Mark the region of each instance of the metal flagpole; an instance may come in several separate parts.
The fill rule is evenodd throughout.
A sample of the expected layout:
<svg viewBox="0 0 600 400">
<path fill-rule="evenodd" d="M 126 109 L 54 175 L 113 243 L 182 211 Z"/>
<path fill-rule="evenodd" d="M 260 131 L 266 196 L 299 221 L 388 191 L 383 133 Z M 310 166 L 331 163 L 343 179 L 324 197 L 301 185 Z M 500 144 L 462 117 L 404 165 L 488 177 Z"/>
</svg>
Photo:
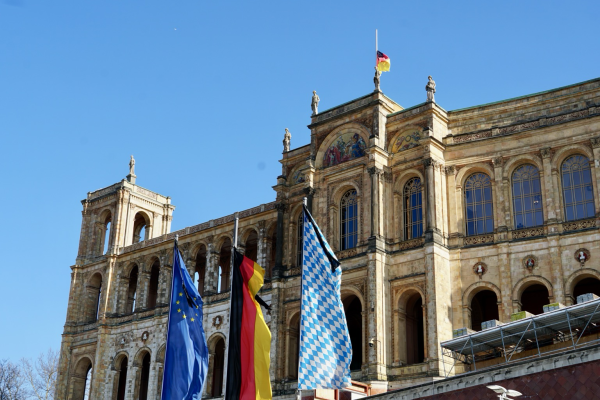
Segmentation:
<svg viewBox="0 0 600 400">
<path fill-rule="evenodd" d="M 304 210 L 307 206 L 307 197 L 303 197 L 303 222 L 304 220 L 304 215 L 305 211 Z M 297 388 L 297 397 L 296 395 L 297 400 L 302 400 L 301 390 Z M 299 386 L 299 381 L 300 359 L 300 354 L 298 354 L 298 381 L 297 385 Z M 300 338 L 301 340 L 300 333 L 299 331 L 299 335 L 298 340 L 300 343 L 298 347 L 299 347 L 299 353 L 300 351 L 301 345 Z M 301 299 L 302 297 L 302 273 L 301 275 Z M 303 224 L 303 241 L 302 241 L 304 244 L 304 221 Z M 301 331 L 302 328 L 300 323 L 300 325 L 300 331 Z M 300 301 L 301 305 L 302 303 L 302 298 Z M 303 255 L 302 257 L 302 264 L 303 262 Z M 301 267 L 301 272 L 302 270 L 302 265 Z M 303 244 L 302 247 L 303 249 Z M 300 322 L 301 324 L 301 319 Z"/>
<path fill-rule="evenodd" d="M 230 259 L 230 278 L 229 285 L 230 283 L 229 289 L 230 293 L 229 312 L 229 321 L 231 321 L 231 310 L 232 292 L 233 270 L 235 254 L 237 247 L 238 232 L 239 218 L 238 213 L 235 213 L 234 227 L 233 234 L 233 240 Z M 227 375 L 225 375 L 225 389 L 223 394 L 223 398 L 226 399 L 227 389 Z M 227 349 L 226 359 L 228 360 L 229 345 Z M 229 336 L 231 336 L 231 322 L 229 322 L 230 328 Z"/>
</svg>

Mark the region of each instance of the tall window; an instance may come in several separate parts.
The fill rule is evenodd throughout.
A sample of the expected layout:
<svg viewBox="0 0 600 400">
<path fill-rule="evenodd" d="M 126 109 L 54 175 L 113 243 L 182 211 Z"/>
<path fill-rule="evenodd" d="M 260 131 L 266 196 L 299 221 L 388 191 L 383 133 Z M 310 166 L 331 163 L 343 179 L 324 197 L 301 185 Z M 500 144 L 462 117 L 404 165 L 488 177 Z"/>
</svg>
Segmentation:
<svg viewBox="0 0 600 400">
<path fill-rule="evenodd" d="M 344 194 L 341 200 L 341 249 L 343 250 L 355 247 L 357 243 L 358 231 L 358 213 L 357 194 L 356 190 L 350 190 Z"/>
<path fill-rule="evenodd" d="M 404 236 L 405 240 L 421 237 L 423 234 L 423 218 L 422 195 L 422 186 L 420 178 L 413 178 L 408 181 L 404 187 L 404 195 L 403 199 L 404 211 Z"/>
<path fill-rule="evenodd" d="M 465 184 L 466 223 L 467 231 L 467 235 L 478 235 L 493 232 L 494 227 L 493 220 L 493 212 L 492 191 L 490 178 L 486 174 L 480 173 L 475 173 L 468 178 Z"/>
<path fill-rule="evenodd" d="M 297 224 L 297 245 L 296 262 L 296 266 L 298 267 L 302 265 L 302 261 L 303 239 L 303 224 L 304 214 L 305 213 L 301 212 L 298 219 Z"/>
<path fill-rule="evenodd" d="M 531 165 L 523 165 L 516 169 L 512 178 L 512 191 L 515 229 L 520 229 L 543 225 L 542 199 L 539 172 L 535 166 Z"/>
<path fill-rule="evenodd" d="M 568 221 L 593 217 L 595 214 L 593 188 L 591 176 L 591 171 L 588 158 L 580 155 L 574 155 L 565 160 L 561 168 L 564 204 L 565 210 L 565 219 Z"/>
</svg>

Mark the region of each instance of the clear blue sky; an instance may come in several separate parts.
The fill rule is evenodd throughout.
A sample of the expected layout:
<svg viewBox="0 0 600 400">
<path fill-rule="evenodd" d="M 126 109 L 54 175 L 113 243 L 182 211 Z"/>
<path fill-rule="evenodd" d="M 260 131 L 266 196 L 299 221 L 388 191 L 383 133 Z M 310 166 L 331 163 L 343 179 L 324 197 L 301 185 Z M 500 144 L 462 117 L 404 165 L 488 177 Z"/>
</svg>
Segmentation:
<svg viewBox="0 0 600 400">
<path fill-rule="evenodd" d="M 600 9 L 598 1 L 398 2 L 341 1 L 337 2 L 213 2 L 197 0 L 161 1 L 0 0 L 0 159 L 1 193 L 0 358 L 31 357 L 50 347 L 58 349 L 66 313 L 71 266 L 76 259 L 81 217 L 81 201 L 88 192 L 117 182 L 127 175 L 129 155 L 134 154 L 139 185 L 172 197 L 175 207 L 173 230 L 274 200 L 273 186 L 279 173 L 284 127 L 292 131 L 292 148 L 309 143 L 310 92 L 317 89 L 323 110 L 373 91 L 374 31 L 379 28 L 379 48 L 391 57 L 391 72 L 382 75 L 382 91 L 406 108 L 424 101 L 427 76 L 432 74 L 437 84 L 436 100 L 447 111 L 545 90 L 600 76 L 597 19 Z"/>
</svg>

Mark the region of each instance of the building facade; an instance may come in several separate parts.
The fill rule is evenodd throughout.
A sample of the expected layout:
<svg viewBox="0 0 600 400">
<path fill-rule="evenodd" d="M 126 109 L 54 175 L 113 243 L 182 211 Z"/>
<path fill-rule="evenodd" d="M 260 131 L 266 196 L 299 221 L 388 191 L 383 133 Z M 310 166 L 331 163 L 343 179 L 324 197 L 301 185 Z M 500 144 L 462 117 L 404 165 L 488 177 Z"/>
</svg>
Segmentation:
<svg viewBox="0 0 600 400">
<path fill-rule="evenodd" d="M 432 100 L 405 109 L 379 91 L 311 116 L 311 143 L 282 153 L 282 173 L 277 179 L 275 201 L 170 233 L 173 209 L 171 199 L 136 185 L 132 170 L 126 180 L 88 194 L 83 203 L 81 237 L 76 263 L 72 266 L 70 294 L 62 342 L 57 398 L 80 400 L 88 389 L 94 399 L 141 400 L 160 398 L 171 273 L 173 239 L 177 233 L 186 264 L 204 298 L 204 323 L 210 351 L 209 374 L 203 397 L 220 397 L 224 389 L 227 347 L 230 258 L 234 218 L 239 216 L 239 249 L 267 269 L 267 281 L 260 294 L 273 308 L 265 317 L 272 333 L 270 373 L 275 397 L 293 397 L 297 374 L 300 290 L 299 233 L 303 198 L 341 262 L 343 272 L 341 293 L 353 345 L 352 378 L 372 385 L 372 394 L 432 381 L 444 375 L 439 343 L 452 338 L 453 330 L 461 328 L 481 330 L 481 323 L 490 320 L 509 321 L 515 311 L 542 312 L 542 306 L 551 303 L 573 304 L 579 293 L 600 293 L 600 78 L 550 91 L 449 112 Z"/>
</svg>

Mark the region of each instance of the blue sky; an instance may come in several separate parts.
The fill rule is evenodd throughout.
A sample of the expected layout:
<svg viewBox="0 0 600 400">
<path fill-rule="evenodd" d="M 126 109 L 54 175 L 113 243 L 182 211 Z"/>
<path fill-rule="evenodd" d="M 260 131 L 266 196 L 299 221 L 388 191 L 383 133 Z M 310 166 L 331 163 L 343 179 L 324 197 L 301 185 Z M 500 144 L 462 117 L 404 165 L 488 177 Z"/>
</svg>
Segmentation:
<svg viewBox="0 0 600 400">
<path fill-rule="evenodd" d="M 379 28 L 379 49 L 391 57 L 391 71 L 382 75 L 382 91 L 406 108 L 424 101 L 427 76 L 432 74 L 437 84 L 436 101 L 447 111 L 545 90 L 598 77 L 597 15 L 600 10 L 599 2 L 515 2 L 363 2 L 210 2 L 197 0 L 161 1 L 68 1 L 0 0 L 0 127 L 1 149 L 0 244 L 3 258 L 0 279 L 0 358 L 32 357 L 50 347 L 58 349 L 66 313 L 71 267 L 75 260 L 79 238 L 81 201 L 91 191 L 117 182 L 127 175 L 129 155 L 134 154 L 139 185 L 171 197 L 175 207 L 173 230 L 274 200 L 273 186 L 279 173 L 284 127 L 292 132 L 292 148 L 308 144 L 311 90 L 318 90 L 322 110 L 369 93 L 373 89 L 374 31 Z"/>
</svg>

